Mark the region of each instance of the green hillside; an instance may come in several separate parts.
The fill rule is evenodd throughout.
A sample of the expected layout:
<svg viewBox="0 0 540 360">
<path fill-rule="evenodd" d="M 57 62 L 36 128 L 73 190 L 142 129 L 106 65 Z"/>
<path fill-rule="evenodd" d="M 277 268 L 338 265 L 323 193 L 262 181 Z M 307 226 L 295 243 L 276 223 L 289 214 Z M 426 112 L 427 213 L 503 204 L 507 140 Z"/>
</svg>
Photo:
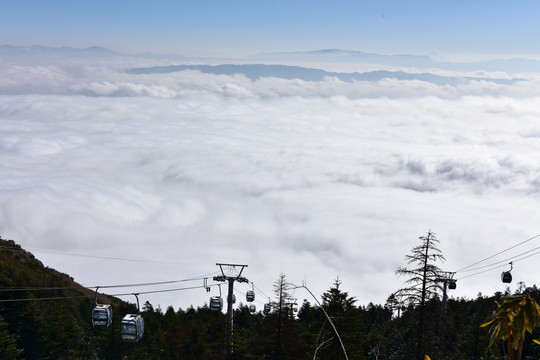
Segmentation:
<svg viewBox="0 0 540 360">
<path fill-rule="evenodd" d="M 119 319 L 115 319 L 113 328 L 102 333 L 94 331 L 91 324 L 91 311 L 95 302 L 95 293 L 77 283 L 68 275 L 46 267 L 29 252 L 24 250 L 12 240 L 0 239 L 0 330 L 3 336 L 0 337 L 0 359 L 87 359 L 110 358 L 101 354 L 105 351 L 110 352 L 112 348 L 118 347 L 120 351 L 111 351 L 119 357 L 125 352 L 121 343 L 111 331 L 115 331 L 119 334 Z M 114 308 L 120 311 L 137 311 L 133 306 L 118 299 L 100 295 L 97 301 L 113 304 Z"/>
</svg>

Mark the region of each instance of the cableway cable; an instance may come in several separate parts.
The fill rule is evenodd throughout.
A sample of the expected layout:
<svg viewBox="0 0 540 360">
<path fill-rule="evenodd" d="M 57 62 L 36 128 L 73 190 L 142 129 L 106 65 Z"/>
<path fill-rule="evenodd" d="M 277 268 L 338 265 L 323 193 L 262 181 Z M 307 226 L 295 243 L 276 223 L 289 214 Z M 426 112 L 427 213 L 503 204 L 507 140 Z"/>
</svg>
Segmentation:
<svg viewBox="0 0 540 360">
<path fill-rule="evenodd" d="M 516 260 L 512 260 L 521 256 L 528 254 L 533 251 L 538 250 L 540 249 L 540 246 L 525 252 L 519 254 L 488 265 L 486 265 L 476 268 L 461 271 L 464 272 L 470 272 L 479 270 L 501 264 L 501 263 L 508 264 L 508 263 L 511 259 L 513 262 L 521 260 L 521 259 Z M 533 256 L 534 255 L 540 253 L 540 251 L 536 251 L 536 252 L 529 255 L 527 257 Z"/>
<path fill-rule="evenodd" d="M 478 275 L 495 269 L 501 267 L 508 265 L 509 264 L 505 261 L 509 260 L 507 258 L 506 260 L 495 263 L 491 265 L 491 267 L 485 270 L 462 277 L 458 278 L 460 280 Z M 522 257 L 511 261 L 514 263 L 520 261 L 538 254 L 540 254 L 540 250 Z M 478 268 L 475 270 L 479 270 L 489 266 L 483 266 L 485 267 Z M 527 254 L 527 252 L 522 254 L 520 255 Z M 499 264 L 503 262 L 505 263 L 501 264 Z M 513 259 L 515 258 L 511 258 L 509 259 Z"/>
<path fill-rule="evenodd" d="M 266 298 L 270 298 L 269 296 L 265 294 L 262 290 L 255 285 L 253 285 L 254 289 L 261 294 Z"/>
<path fill-rule="evenodd" d="M 65 256 L 70 256 L 90 258 L 106 260 L 119 261 L 136 262 L 151 263 L 173 265 L 182 265 L 203 266 L 207 266 L 205 265 L 184 263 L 164 261 L 151 260 L 143 259 L 137 259 L 116 257 L 112 257 L 93 255 L 76 253 L 72 253 L 52 250 L 34 248 L 30 248 L 24 249 L 20 248 L 5 246 L 0 246 L 0 248 L 14 251 L 25 252 L 37 252 L 46 253 Z"/>
<path fill-rule="evenodd" d="M 470 265 L 455 271 L 455 273 L 461 272 L 483 262 L 493 258 L 508 251 L 528 242 L 540 237 L 540 234 L 538 234 L 521 242 L 508 248 L 490 256 L 476 262 Z"/>
<path fill-rule="evenodd" d="M 219 271 L 187 279 L 125 284 L 104 285 L 94 286 L 87 286 L 80 283 L 80 286 L 60 287 L 14 287 L 10 288 L 4 287 L 0 287 L 0 292 L 33 291 L 71 290 L 81 290 L 81 288 L 90 289 L 100 289 L 125 288 L 134 287 L 153 286 L 177 283 L 182 282 L 202 280 L 219 273 Z M 116 257 L 111 257 L 76 253 L 72 253 L 36 248 L 30 248 L 24 249 L 19 247 L 3 246 L 0 245 L 0 249 L 15 251 L 26 253 L 33 255 L 31 251 L 67 256 L 73 256 L 107 260 L 136 262 L 153 263 L 175 265 L 186 265 L 186 263 L 171 262 L 141 259 L 137 259 Z M 10 299 L 0 300 L 0 302 L 17 301 L 48 300 L 76 298 L 83 298 L 88 296 L 83 295 L 71 297 L 52 297 L 40 298 L 18 299 Z M 176 291 L 190 288 L 182 288 L 178 289 L 162 290 L 142 292 L 137 292 L 140 294 L 157 293 L 161 292 Z M 255 290 L 266 298 L 271 298 L 259 288 L 252 283 Z M 133 295 L 131 293 L 127 294 L 111 294 L 111 296 Z M 192 287 L 193 288 L 198 288 L 202 286 Z"/>
<path fill-rule="evenodd" d="M 165 281 L 140 283 L 126 284 L 108 285 L 90 286 L 86 286 L 82 285 L 79 287 L 29 287 L 0 288 L 0 292 L 15 291 L 35 291 L 54 290 L 58 290 L 79 289 L 79 291 L 81 287 L 88 289 L 109 288 L 141 287 L 142 286 L 152 286 L 168 284 L 183 282 L 204 280 L 203 279 L 215 274 L 219 272 L 213 272 L 205 275 L 194 277 L 186 279 Z"/>
<path fill-rule="evenodd" d="M 209 276 L 219 273 L 220 272 L 214 272 L 202 276 L 185 279 L 156 282 L 139 283 L 131 284 L 106 285 L 94 286 L 88 287 L 89 289 L 106 288 L 117 288 L 132 287 L 147 286 L 151 286 L 169 284 L 182 282 L 193 281 L 203 280 Z"/>
<path fill-rule="evenodd" d="M 69 296 L 47 297 L 28 298 L 22 299 L 0 299 L 0 303 L 9 302 L 35 301 L 56 300 L 80 299 L 83 298 L 94 298 L 94 294 L 90 295 L 79 295 Z M 137 292 L 137 294 L 149 294 L 171 292 L 176 291 L 189 290 L 201 288 L 205 288 L 200 285 L 199 286 L 187 287 L 182 288 L 166 289 L 149 291 L 141 292 Z M 126 296 L 130 296 L 134 293 L 119 293 L 117 294 L 107 294 L 105 295 L 113 297 Z M 218 284 L 207 285 L 210 286 L 218 286 Z"/>
</svg>

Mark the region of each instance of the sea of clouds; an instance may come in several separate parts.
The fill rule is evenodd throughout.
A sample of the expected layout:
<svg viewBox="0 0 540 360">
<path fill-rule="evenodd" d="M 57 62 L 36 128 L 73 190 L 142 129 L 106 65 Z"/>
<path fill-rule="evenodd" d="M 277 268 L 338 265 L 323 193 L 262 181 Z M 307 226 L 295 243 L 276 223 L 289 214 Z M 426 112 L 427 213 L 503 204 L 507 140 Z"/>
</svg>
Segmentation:
<svg viewBox="0 0 540 360">
<path fill-rule="evenodd" d="M 292 284 L 304 283 L 319 296 L 339 277 L 342 289 L 358 299 L 358 305 L 383 302 L 406 280 L 395 276 L 395 269 L 406 265 L 404 257 L 430 229 L 437 234 L 446 261 L 439 267 L 454 272 L 540 233 L 538 214 L 540 195 L 540 74 L 511 74 L 487 72 L 461 73 L 432 69 L 430 73 L 470 79 L 455 86 L 416 80 L 343 81 L 329 76 L 320 82 L 270 77 L 251 79 L 243 74 L 219 75 L 191 70 L 167 73 L 131 74 L 128 69 L 170 64 L 163 60 L 120 57 L 87 59 L 52 56 L 46 57 L 0 57 L 0 237 L 15 240 L 51 267 L 69 274 L 86 287 L 177 280 L 216 275 L 219 263 L 248 264 L 243 273 L 259 289 L 257 307 L 273 296 L 273 284 L 282 272 Z M 535 239 L 475 267 L 499 262 L 502 267 L 484 273 L 460 271 L 455 276 L 459 281 L 451 296 L 473 298 L 480 292 L 489 295 L 507 288 L 500 281 L 500 271 L 508 269 L 512 255 L 535 253 L 539 240 Z M 200 289 L 140 295 L 141 300 L 165 307 L 201 306 L 220 291 L 214 286 L 210 294 Z M 514 262 L 512 292 L 520 280 L 531 286 L 538 280 L 537 255 Z M 148 291 L 204 285 L 201 280 L 156 287 L 105 290 L 110 294 Z M 346 71 L 367 71 L 365 65 L 346 64 Z M 305 290 L 296 289 L 293 296 L 313 302 Z M 340 71 L 339 64 L 317 65 L 330 71 Z M 236 284 L 240 296 L 252 286 Z M 490 80 L 514 78 L 520 81 L 498 83 Z"/>
</svg>

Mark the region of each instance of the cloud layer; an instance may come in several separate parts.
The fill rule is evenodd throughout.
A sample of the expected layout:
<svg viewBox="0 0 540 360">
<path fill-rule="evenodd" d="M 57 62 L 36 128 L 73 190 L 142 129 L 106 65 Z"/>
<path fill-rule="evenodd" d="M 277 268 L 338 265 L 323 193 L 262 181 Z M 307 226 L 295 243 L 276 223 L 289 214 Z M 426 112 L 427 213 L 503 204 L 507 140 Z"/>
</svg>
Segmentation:
<svg viewBox="0 0 540 360">
<path fill-rule="evenodd" d="M 320 81 L 270 78 L 251 79 L 241 74 L 219 75 L 190 70 L 166 74 L 130 74 L 126 70 L 138 66 L 156 66 L 147 60 L 112 59 L 95 62 L 69 59 L 33 62 L 4 61 L 0 68 L 0 200 L 0 236 L 16 240 L 50 266 L 68 273 L 87 286 L 189 278 L 218 271 L 216 262 L 249 264 L 244 274 L 270 297 L 273 283 L 281 272 L 297 285 L 304 281 L 319 295 L 330 287 L 337 276 L 343 281 L 343 289 L 363 303 L 384 303 L 388 295 L 403 285 L 393 274 L 408 252 L 429 229 L 436 232 L 447 260 L 441 267 L 452 272 L 539 233 L 536 217 L 540 187 L 540 136 L 539 83 L 536 74 L 522 74 L 523 81 L 506 84 L 483 81 L 494 73 L 474 74 L 478 79 L 454 86 L 388 78 L 377 81 L 345 82 L 329 76 Z M 473 297 L 480 291 L 488 294 L 504 288 L 497 270 L 468 278 L 458 272 L 458 288 L 453 295 Z M 154 305 L 199 306 L 208 301 L 208 294 L 201 289 L 146 296 Z M 533 257 L 514 264 L 514 279 L 532 285 L 539 276 Z M 49 250 L 144 261 L 118 261 L 54 253 Z M 297 289 L 299 300 L 308 296 Z"/>
</svg>

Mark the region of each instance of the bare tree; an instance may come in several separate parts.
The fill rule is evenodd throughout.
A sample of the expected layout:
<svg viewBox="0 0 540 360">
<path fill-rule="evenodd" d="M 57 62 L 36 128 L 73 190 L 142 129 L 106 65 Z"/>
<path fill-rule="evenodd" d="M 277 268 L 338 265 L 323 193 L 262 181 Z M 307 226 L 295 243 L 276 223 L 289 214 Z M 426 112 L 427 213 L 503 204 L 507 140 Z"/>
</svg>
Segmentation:
<svg viewBox="0 0 540 360">
<path fill-rule="evenodd" d="M 438 247 L 439 241 L 436 237 L 435 233 L 428 231 L 427 235 L 419 237 L 421 244 L 412 248 L 411 254 L 405 256 L 408 266 L 404 268 L 400 267 L 395 273 L 399 276 L 409 277 L 405 282 L 408 286 L 397 291 L 396 295 L 412 306 L 418 307 L 419 311 L 416 351 L 416 359 L 424 359 L 424 348 L 423 333 L 425 318 L 425 308 L 426 300 L 436 297 L 442 289 L 439 280 L 441 277 L 442 270 L 434 264 L 437 261 L 444 261 L 445 259 L 441 251 Z"/>
</svg>

